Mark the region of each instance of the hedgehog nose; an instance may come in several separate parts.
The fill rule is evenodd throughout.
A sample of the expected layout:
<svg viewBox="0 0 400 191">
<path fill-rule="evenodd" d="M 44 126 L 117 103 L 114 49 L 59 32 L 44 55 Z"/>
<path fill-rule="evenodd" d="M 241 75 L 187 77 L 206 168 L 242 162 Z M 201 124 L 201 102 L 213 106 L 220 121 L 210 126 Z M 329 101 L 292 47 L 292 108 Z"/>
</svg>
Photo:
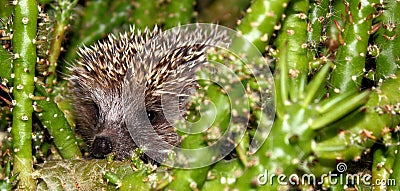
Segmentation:
<svg viewBox="0 0 400 191">
<path fill-rule="evenodd" d="M 107 154 L 111 153 L 112 149 L 112 144 L 109 137 L 96 137 L 93 142 L 92 145 L 92 153 L 95 158 L 104 158 Z"/>
</svg>

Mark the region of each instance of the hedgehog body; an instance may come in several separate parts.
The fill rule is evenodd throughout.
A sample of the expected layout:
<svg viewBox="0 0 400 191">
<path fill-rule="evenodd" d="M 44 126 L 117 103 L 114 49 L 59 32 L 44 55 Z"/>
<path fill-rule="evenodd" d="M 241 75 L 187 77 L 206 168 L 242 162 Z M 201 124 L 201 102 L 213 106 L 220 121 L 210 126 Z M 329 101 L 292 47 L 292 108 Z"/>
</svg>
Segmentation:
<svg viewBox="0 0 400 191">
<path fill-rule="evenodd" d="M 76 132 L 81 135 L 88 145 L 92 156 L 96 158 L 102 158 L 110 154 L 114 154 L 118 160 L 130 156 L 133 149 L 139 147 L 144 142 L 151 142 L 155 139 L 151 133 L 141 132 L 145 120 L 150 122 L 152 128 L 162 140 L 172 146 L 180 145 L 180 138 L 172 125 L 174 120 L 180 118 L 185 112 L 185 107 L 188 97 L 196 89 L 195 72 L 199 66 L 206 63 L 205 51 L 207 46 L 221 43 L 228 43 L 227 37 L 223 34 L 219 34 L 215 28 L 208 29 L 188 27 L 184 28 L 180 27 L 164 32 L 156 28 L 152 31 L 136 32 L 133 27 L 130 32 L 122 34 L 117 37 L 110 34 L 106 39 L 91 46 L 82 48 L 78 52 L 79 58 L 71 69 L 71 79 L 74 89 L 74 105 L 76 125 Z M 137 141 L 133 139 L 136 134 L 140 135 L 141 141 Z M 142 115 L 137 115 L 145 109 L 145 119 Z M 173 102 L 176 106 L 166 106 Z"/>
</svg>

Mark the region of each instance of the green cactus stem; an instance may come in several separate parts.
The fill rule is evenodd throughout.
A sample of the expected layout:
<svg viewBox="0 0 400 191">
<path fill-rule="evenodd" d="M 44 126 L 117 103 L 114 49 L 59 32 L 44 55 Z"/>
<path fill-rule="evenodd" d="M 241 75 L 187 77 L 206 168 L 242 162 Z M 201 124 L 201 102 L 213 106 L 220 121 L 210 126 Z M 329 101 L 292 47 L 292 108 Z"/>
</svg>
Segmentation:
<svg viewBox="0 0 400 191">
<path fill-rule="evenodd" d="M 265 185 L 261 185 L 257 183 L 258 176 L 267 172 L 271 175 L 288 174 L 294 173 L 298 166 L 302 155 L 307 155 L 311 150 L 311 142 L 313 135 L 313 131 L 308 124 L 308 119 L 317 116 L 311 106 L 304 108 L 296 102 L 292 102 L 288 96 L 290 90 L 287 83 L 288 79 L 288 63 L 286 59 L 288 52 L 285 46 L 281 51 L 277 69 L 275 75 L 275 81 L 277 104 L 277 117 L 271 130 L 270 135 L 261 147 L 253 156 L 249 156 L 248 161 L 252 161 L 240 177 L 238 177 L 235 183 L 231 188 L 235 188 L 241 190 L 261 189 L 276 190 L 280 187 L 278 184 L 271 184 L 269 182 Z M 269 177 L 265 177 L 269 181 Z M 316 84 L 319 86 L 322 84 Z M 328 72 L 329 70 L 324 71 Z"/>
<path fill-rule="evenodd" d="M 328 19 L 328 11 L 329 11 L 328 7 L 330 6 L 331 0 L 314 0 L 310 2 L 311 6 L 308 17 L 309 17 L 309 22 L 307 28 L 307 41 L 309 50 L 308 54 L 309 60 L 313 60 L 316 56 L 319 57 L 317 54 L 319 43 L 321 43 L 325 41 L 322 37 L 323 28 Z"/>
<path fill-rule="evenodd" d="M 277 90 L 277 117 L 269 136 L 262 147 L 258 150 L 254 156 L 249 155 L 248 161 L 252 161 L 246 171 L 239 177 L 231 188 L 236 188 L 240 190 L 263 189 L 273 190 L 280 189 L 278 185 L 274 184 L 260 185 L 257 184 L 257 177 L 261 174 L 267 172 L 274 175 L 285 174 L 285 175 L 295 173 L 296 169 L 311 170 L 301 162 L 312 153 L 314 146 L 315 138 L 319 133 L 313 126 L 314 122 L 324 121 L 328 124 L 334 124 L 343 116 L 355 110 L 365 103 L 369 92 L 364 92 L 360 94 L 354 94 L 344 98 L 337 105 L 338 108 L 348 107 L 340 111 L 343 114 L 332 116 L 338 112 L 334 112 L 321 113 L 317 108 L 323 103 L 315 99 L 317 96 L 317 90 L 326 85 L 326 77 L 330 71 L 331 65 L 327 62 L 308 84 L 308 89 L 300 88 L 299 96 L 297 101 L 291 100 L 294 98 L 288 96 L 293 89 L 288 88 L 287 83 L 282 83 L 288 80 L 287 51 L 284 47 L 281 51 L 277 69 L 275 75 L 275 82 Z M 327 100 L 333 100 L 336 98 L 330 98 Z M 357 104 L 350 104 L 353 102 Z"/>
<path fill-rule="evenodd" d="M 286 63 L 288 55 L 287 51 L 281 51 L 279 56 L 278 67 L 275 72 L 276 95 L 276 100 L 277 98 L 276 105 L 276 111 L 277 115 L 283 118 L 285 113 L 284 110 L 286 104 L 288 104 L 289 100 L 289 87 L 289 83 L 288 66 L 285 64 L 280 64 L 282 63 Z M 281 50 L 285 50 L 287 49 L 283 49 Z"/>
<path fill-rule="evenodd" d="M 0 67 L 1 65 L 0 75 L 1 79 L 0 83 L 6 84 L 7 83 L 11 80 L 12 66 L 12 55 L 5 49 L 1 46 L 0 47 Z"/>
<path fill-rule="evenodd" d="M 52 40 L 50 46 L 50 52 L 48 58 L 49 64 L 48 71 L 48 75 L 46 79 L 46 83 L 47 87 L 52 87 L 52 86 L 56 79 L 56 71 L 58 58 L 60 54 L 61 50 L 61 46 L 65 35 L 65 32 L 68 27 L 68 26 L 73 8 L 75 7 L 78 1 L 79 0 L 75 0 L 71 2 L 69 1 L 63 1 L 59 0 L 58 3 L 58 7 L 55 7 L 56 11 L 56 18 L 52 36 Z"/>
<path fill-rule="evenodd" d="M 314 129 L 318 129 L 324 127 L 329 124 L 333 122 L 350 113 L 353 109 L 363 105 L 366 101 L 370 92 L 368 91 L 364 91 L 364 92 L 351 96 L 341 101 L 333 108 L 326 113 L 322 113 L 321 117 L 317 119 L 312 121 L 311 126 Z"/>
<path fill-rule="evenodd" d="M 255 0 L 247 10 L 246 15 L 239 23 L 237 28 L 238 34 L 246 38 L 246 39 L 257 47 L 259 51 L 264 52 L 265 47 L 271 38 L 274 30 L 277 29 L 278 23 L 283 13 L 289 2 L 289 0 Z M 233 41 L 232 46 L 233 50 L 238 50 L 238 52 L 248 52 L 249 48 L 242 45 L 248 43 L 243 43 L 241 38 L 238 38 Z"/>
<path fill-rule="evenodd" d="M 188 23 L 191 21 L 193 14 L 193 9 L 195 1 L 193 0 L 171 0 L 167 8 L 167 19 L 165 20 L 164 27 L 165 29 L 169 29 L 178 25 L 178 24 L 182 24 L 183 25 Z"/>
<path fill-rule="evenodd" d="M 400 189 L 399 185 L 398 187 L 398 182 L 400 179 L 400 156 L 399 152 L 400 146 L 396 146 L 396 151 L 394 158 L 395 156 L 394 163 L 392 169 L 393 171 L 391 175 L 390 174 L 390 178 L 395 180 L 396 182 L 396 184 L 390 185 L 388 186 L 388 190 L 393 191 L 399 191 Z M 398 128 L 400 127 L 395 127 Z"/>
<path fill-rule="evenodd" d="M 292 114 L 290 119 L 285 120 L 277 119 L 275 122 L 270 134 L 275 136 L 269 136 L 262 147 L 258 150 L 256 154 L 247 160 L 252 161 L 252 165 L 238 177 L 233 187 L 231 188 L 236 188 L 240 190 L 251 190 L 257 188 L 260 190 L 278 190 L 279 185 L 275 182 L 275 183 L 270 182 L 270 176 L 266 177 L 268 180 L 267 184 L 263 185 L 259 185 L 257 181 L 258 176 L 267 172 L 272 175 L 286 174 L 284 175 L 295 173 L 300 164 L 301 156 L 309 154 L 311 147 L 312 131 L 307 125 L 306 121 L 295 121 L 301 117 L 309 117 L 303 115 L 310 112 L 296 107 L 291 107 L 291 109 L 298 112 Z M 292 127 L 297 127 L 295 131 Z M 302 135 L 300 137 L 296 135 Z"/>
<path fill-rule="evenodd" d="M 249 150 L 250 140 L 250 136 L 248 132 L 247 131 L 243 138 L 240 142 L 238 146 L 237 145 L 236 149 L 235 149 L 238 156 L 238 157 L 243 165 L 244 166 L 248 166 L 249 162 L 248 164 L 247 155 L 247 151 Z M 259 113 L 257 114 L 260 115 Z M 258 111 L 260 112 L 262 111 Z"/>
<path fill-rule="evenodd" d="M 116 185 L 117 188 L 121 187 L 122 181 L 120 177 L 115 173 L 109 171 L 105 171 L 104 174 L 105 179 L 109 182 L 115 185 Z"/>
<path fill-rule="evenodd" d="M 204 167 L 196 169 L 189 169 L 191 170 L 183 169 L 173 170 L 173 181 L 166 187 L 168 191 L 168 189 L 177 190 L 188 190 L 191 188 L 194 190 L 201 188 L 206 178 L 207 173 L 209 168 L 209 166 L 206 167 Z"/>
<path fill-rule="evenodd" d="M 231 108 L 228 106 L 230 102 L 228 97 L 221 89 L 218 85 L 213 83 L 209 84 L 207 80 L 203 81 L 198 82 L 203 88 L 199 91 L 204 91 L 205 96 L 214 104 L 206 104 L 199 107 L 206 109 L 200 111 L 202 118 L 198 121 L 197 121 L 195 126 L 205 127 L 210 121 L 214 120 L 209 129 L 216 129 L 219 131 L 217 134 L 223 134 L 230 124 L 232 126 L 230 118 Z M 186 190 L 190 188 L 195 190 L 201 188 L 206 180 L 208 171 L 212 167 L 209 165 L 194 169 L 172 169 L 174 179 L 167 187 L 168 189 L 177 190 Z M 210 133 L 201 133 L 188 135 L 183 139 L 182 148 L 188 148 L 192 149 L 201 148 L 207 145 L 207 141 L 211 142 L 216 138 L 211 138 L 217 133 L 213 131 Z M 191 156 L 190 157 L 191 161 L 195 159 L 199 161 L 212 159 L 214 156 L 218 158 L 220 150 L 213 152 L 198 152 Z M 198 75 L 204 77 L 208 75 L 214 75 L 205 69 L 200 71 Z M 235 97 L 235 86 L 230 90 L 225 90 L 227 94 L 232 94 L 232 97 Z M 204 96 L 201 96 L 196 99 L 200 99 L 199 103 L 204 103 Z M 215 107 L 216 111 L 214 112 L 206 112 L 211 110 Z M 207 79 L 211 79 L 211 76 L 204 78 Z M 219 71 L 223 73 L 227 71 Z M 196 115 L 193 111 L 192 115 Z M 195 102 L 194 106 L 198 104 Z M 218 139 L 222 139 L 219 136 Z"/>
<path fill-rule="evenodd" d="M 290 2 L 289 6 L 285 12 L 286 16 L 281 29 L 275 42 L 278 50 L 283 49 L 283 46 L 287 46 L 288 53 L 286 62 L 288 63 L 289 81 L 289 88 L 293 91 L 289 91 L 291 97 L 293 101 L 296 101 L 300 91 L 303 86 L 300 84 L 304 83 L 304 80 L 308 73 L 307 41 L 307 15 L 309 4 L 309 2 L 305 0 L 295 0 Z"/>
<path fill-rule="evenodd" d="M 14 71 L 15 76 L 14 80 L 13 93 L 14 97 L 13 118 L 11 133 L 13 141 L 14 168 L 13 169 L 14 173 L 20 173 L 18 177 L 18 189 L 23 190 L 35 190 L 36 183 L 31 174 L 33 170 L 32 150 L 31 146 L 32 136 L 32 116 L 33 110 L 31 97 L 33 96 L 34 88 L 35 67 L 36 59 L 36 45 L 34 44 L 36 35 L 38 10 L 36 0 L 19 0 L 15 6 L 14 15 L 14 29 L 13 27 L 14 32 L 12 40 L 13 45 L 14 65 Z"/>
<path fill-rule="evenodd" d="M 237 20 L 242 16 L 242 12 L 250 5 L 250 1 L 248 0 L 220 0 L 216 1 L 212 1 L 210 5 L 204 6 L 203 7 L 203 8 L 199 10 L 199 22 L 204 23 L 217 23 L 224 26 L 231 28 L 235 28 L 237 25 Z M 198 2 L 200 7 L 202 2 Z"/>
<path fill-rule="evenodd" d="M 400 67 L 400 52 L 397 50 L 400 50 L 400 30 L 398 26 L 400 23 L 400 2 L 396 1 L 384 1 L 383 5 L 383 14 L 374 21 L 381 25 L 378 30 L 374 35 L 374 41 L 379 49 L 379 53 L 376 58 L 376 80 L 385 79 L 392 74 L 394 74 Z"/>
<path fill-rule="evenodd" d="M 35 101 L 34 105 L 41 111 L 37 113 L 38 118 L 42 123 L 45 128 L 49 131 L 50 135 L 54 138 L 54 142 L 61 156 L 65 159 L 80 158 L 82 155 L 78 146 L 77 141 L 70 125 L 65 117 L 63 112 L 59 109 L 57 105 L 53 100 L 48 94 L 43 86 L 37 83 L 36 88 L 36 95 L 44 97 Z"/>
<path fill-rule="evenodd" d="M 392 129 L 388 128 L 384 128 L 382 131 L 382 142 L 385 147 L 380 147 L 375 151 L 373 156 L 372 177 L 372 181 L 374 184 L 374 190 L 398 190 L 398 188 L 394 189 L 398 183 L 399 179 L 396 179 L 399 170 L 395 167 L 398 154 L 399 145 L 398 144 L 399 138 L 397 130 L 398 126 L 397 126 Z"/>
<path fill-rule="evenodd" d="M 157 8 L 158 4 L 157 1 L 138 0 L 134 2 L 133 3 L 134 9 L 132 14 L 133 22 L 137 28 L 142 30 L 146 28 L 146 27 L 151 28 L 155 25 L 155 19 L 156 21 L 155 15 L 157 15 Z"/>
<path fill-rule="evenodd" d="M 137 171 L 133 171 L 128 161 L 117 161 L 109 162 L 106 160 L 77 160 L 47 161 L 46 163 L 38 164 L 37 169 L 32 176 L 37 179 L 41 179 L 38 185 L 38 190 L 103 190 L 101 189 L 110 190 L 116 190 L 117 185 L 111 184 L 107 184 L 106 177 L 113 176 L 118 183 L 118 180 L 122 180 L 120 190 L 124 183 L 126 177 L 128 180 L 128 175 L 139 173 L 146 173 L 141 170 Z M 142 183 L 137 185 L 137 187 L 146 185 Z M 129 184 L 125 184 L 126 187 Z M 105 176 L 106 174 L 110 176 Z"/>
<path fill-rule="evenodd" d="M 150 184 L 148 184 L 148 181 L 146 181 L 148 178 L 147 174 L 139 171 L 133 174 L 129 174 L 124 177 L 121 182 L 121 185 L 119 190 L 123 191 L 140 190 L 151 190 Z"/>
<path fill-rule="evenodd" d="M 329 58 L 333 60 L 336 55 L 338 47 L 343 40 L 343 36 L 341 32 L 339 34 L 339 30 L 338 28 L 342 29 L 341 25 L 342 26 L 344 26 L 345 19 L 343 19 L 344 15 L 346 15 L 345 8 L 343 1 L 332 1 L 330 6 L 329 6 L 325 8 L 329 11 L 328 12 L 325 19 L 327 19 L 325 29 L 325 34 L 324 32 L 321 36 L 322 40 L 323 40 L 324 46 L 320 47 L 320 53 L 321 58 L 325 58 L 323 59 Z"/>
<path fill-rule="evenodd" d="M 181 169 L 177 168 L 172 170 L 172 176 L 174 177 L 172 181 L 167 185 L 167 189 L 178 190 L 186 190 L 192 187 L 196 188 L 196 189 L 201 187 L 205 180 L 207 171 L 211 167 L 209 166 L 199 168 L 195 169 Z M 182 145 L 183 148 L 197 148 L 201 146 L 204 146 L 204 138 L 202 134 L 195 134 L 188 137 L 187 137 L 183 140 Z M 201 157 L 199 156 L 194 156 L 197 157 Z"/>
<path fill-rule="evenodd" d="M 369 148 L 378 140 L 382 137 L 383 132 L 386 127 L 394 127 L 400 123 L 400 115 L 397 109 L 400 103 L 400 99 L 398 95 L 400 94 L 400 79 L 395 76 L 393 78 L 387 80 L 379 87 L 375 88 L 369 97 L 368 101 L 363 108 L 346 117 L 337 123 L 325 128 L 320 134 L 321 135 L 320 140 L 314 147 L 314 153 L 321 158 L 335 161 L 339 159 L 344 161 L 351 160 L 358 160 L 365 148 Z M 400 75 L 398 71 L 396 75 Z"/>
<path fill-rule="evenodd" d="M 110 1 L 86 1 L 87 5 L 82 16 L 83 17 L 79 24 L 74 26 L 78 32 L 70 39 L 71 44 L 65 57 L 68 61 L 71 61 L 77 57 L 76 53 L 79 47 L 83 45 L 89 45 L 102 38 L 113 31 L 117 28 L 121 26 L 124 22 L 128 22 L 131 16 L 132 6 L 129 1 L 114 1 L 114 3 L 110 3 Z M 111 13 L 113 15 L 107 16 L 103 15 L 108 15 Z"/>
<path fill-rule="evenodd" d="M 83 44 L 89 44 L 94 42 L 99 39 L 111 30 L 104 29 L 106 28 L 101 26 L 97 18 L 101 18 L 100 15 L 105 14 L 107 11 L 109 1 L 103 0 L 105 1 L 88 1 L 86 2 L 84 11 L 80 13 L 78 18 L 74 18 L 76 24 L 72 25 L 72 29 L 74 29 L 79 32 L 72 35 L 70 42 L 70 46 L 66 55 L 67 60 L 71 60 L 75 59 L 77 55 L 76 53 L 79 47 Z M 97 31 L 101 29 L 103 31 Z"/>
<path fill-rule="evenodd" d="M 3 161 L 7 164 L 5 164 L 5 168 L 3 170 L 0 166 L 0 171 L 3 178 L 4 179 L 0 180 L 0 190 L 9 191 L 9 190 L 11 191 L 13 186 L 16 182 L 15 182 L 19 174 L 20 173 L 14 173 L 14 175 L 11 175 L 11 160 L 7 159 L 7 161 Z"/>
<path fill-rule="evenodd" d="M 314 76 L 314 80 L 309 83 L 308 86 L 310 88 L 306 88 L 306 96 L 303 101 L 303 107 L 306 107 L 311 104 L 313 100 L 318 92 L 321 83 L 322 85 L 324 80 L 325 81 L 326 79 L 332 64 L 333 63 L 329 62 L 327 63 L 326 63 L 317 75 Z"/>
<path fill-rule="evenodd" d="M 339 37 L 338 37 L 340 45 L 337 51 L 334 69 L 332 73 L 330 82 L 332 87 L 330 93 L 332 96 L 349 91 L 358 91 L 360 88 L 362 79 L 364 72 L 365 60 L 367 53 L 368 40 L 371 33 L 372 21 L 373 15 L 376 10 L 374 6 L 380 2 L 376 0 L 371 1 L 344 1 L 346 13 L 346 21 L 343 27 L 338 24 L 336 25 L 339 31 Z"/>
<path fill-rule="evenodd" d="M 42 5 L 45 5 L 50 3 L 54 1 L 52 0 L 38 0 L 38 3 Z"/>
<path fill-rule="evenodd" d="M 381 191 L 385 191 L 389 189 L 388 188 L 386 184 L 374 184 L 381 181 L 384 182 L 388 181 L 393 170 L 393 164 L 395 159 L 396 151 L 397 147 L 393 145 L 386 148 L 380 148 L 374 152 L 373 157 L 372 174 L 372 178 L 371 182 L 375 185 L 373 185 L 373 190 Z M 391 137 L 391 133 L 388 133 L 387 134 Z"/>
<path fill-rule="evenodd" d="M 212 190 L 224 190 L 228 189 L 233 186 L 236 181 L 238 177 L 237 175 L 242 173 L 244 170 L 243 166 L 239 160 L 238 159 L 234 159 L 229 161 L 223 160 L 221 161 L 211 168 L 207 174 L 207 180 L 204 184 L 201 190 L 207 191 Z"/>
<path fill-rule="evenodd" d="M 11 15 L 13 10 L 12 3 L 11 5 L 9 0 L 0 0 L 0 18 L 3 18 Z"/>
<path fill-rule="evenodd" d="M 12 31 L 11 27 L 12 21 L 11 14 L 14 8 L 13 8 L 12 4 L 9 4 L 8 1 L 4 0 L 0 0 L 0 42 L 6 42 L 4 43 L 0 43 L 0 67 L 2 68 L 0 71 L 0 83 L 4 84 L 5 86 L 8 82 L 10 86 L 11 84 L 12 86 L 12 80 L 11 76 L 12 72 L 12 61 L 13 63 L 12 54 L 8 51 L 10 51 L 11 41 Z"/>
</svg>

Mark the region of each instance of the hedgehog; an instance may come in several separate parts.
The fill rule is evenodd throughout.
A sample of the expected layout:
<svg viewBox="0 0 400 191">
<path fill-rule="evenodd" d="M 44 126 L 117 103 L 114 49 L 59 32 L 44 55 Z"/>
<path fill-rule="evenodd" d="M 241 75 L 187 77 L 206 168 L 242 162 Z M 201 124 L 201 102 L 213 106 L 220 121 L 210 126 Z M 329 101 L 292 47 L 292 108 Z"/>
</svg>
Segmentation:
<svg viewBox="0 0 400 191">
<path fill-rule="evenodd" d="M 175 146 L 179 146 L 181 139 L 173 126 L 174 120 L 182 119 L 190 95 L 196 90 L 197 86 L 195 75 L 200 66 L 207 63 L 206 54 L 207 47 L 219 44 L 230 44 L 226 34 L 219 32 L 216 25 L 210 28 L 199 27 L 199 25 L 193 25 L 189 27 L 178 27 L 165 31 L 160 30 L 157 26 L 152 30 L 146 28 L 143 32 L 132 27 L 128 32 L 122 33 L 117 36 L 110 34 L 104 39 L 88 47 L 84 46 L 78 50 L 78 58 L 70 69 L 71 73 L 70 79 L 73 87 L 73 102 L 76 125 L 75 131 L 88 145 L 91 157 L 98 158 L 103 158 L 109 155 L 114 155 L 116 159 L 123 159 L 131 156 L 134 149 L 140 147 L 145 147 L 150 158 L 160 159 L 165 158 L 165 153 Z"/>
</svg>

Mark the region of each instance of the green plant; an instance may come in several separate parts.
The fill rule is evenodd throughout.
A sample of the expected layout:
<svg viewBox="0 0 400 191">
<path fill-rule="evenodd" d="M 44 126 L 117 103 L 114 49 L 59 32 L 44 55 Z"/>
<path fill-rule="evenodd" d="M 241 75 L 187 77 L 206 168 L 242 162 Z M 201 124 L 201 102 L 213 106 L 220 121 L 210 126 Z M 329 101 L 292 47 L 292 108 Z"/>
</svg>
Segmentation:
<svg viewBox="0 0 400 191">
<path fill-rule="evenodd" d="M 400 116 L 400 68 L 399 44 L 400 2 L 393 0 L 383 1 L 273 0 L 235 1 L 244 12 L 241 20 L 235 6 L 222 6 L 225 0 L 216 0 L 208 4 L 202 1 L 168 1 L 114 1 L 22 0 L 14 1 L 0 0 L 0 61 L 1 93 L 0 126 L 1 134 L 0 187 L 7 190 L 17 188 L 22 190 L 47 189 L 97 189 L 101 188 L 127 190 L 138 189 L 173 190 L 218 190 L 229 189 L 250 190 L 267 190 L 288 189 L 301 186 L 312 189 L 316 185 L 261 185 L 257 178 L 267 171 L 274 174 L 312 173 L 318 175 L 334 171 L 338 162 L 355 163 L 366 160 L 372 160 L 368 168 L 374 181 L 380 179 L 393 179 L 400 181 L 400 157 L 397 151 Z M 249 96 L 251 119 L 248 130 L 235 150 L 236 156 L 199 169 L 173 169 L 163 166 L 158 167 L 145 163 L 138 157 L 140 150 L 131 159 L 122 162 L 109 160 L 78 160 L 86 154 L 83 144 L 73 133 L 74 124 L 71 116 L 72 112 L 68 97 L 71 93 L 63 74 L 68 73 L 67 66 L 77 57 L 76 50 L 84 44 L 89 45 L 111 33 L 117 33 L 128 29 L 130 25 L 135 25 L 138 29 L 151 28 L 156 24 L 166 29 L 199 20 L 207 23 L 217 20 L 232 26 L 239 19 L 235 27 L 239 35 L 248 39 L 269 60 L 268 64 L 253 67 L 260 69 L 270 67 L 274 72 L 276 115 L 271 132 L 257 152 L 250 152 L 251 141 L 255 136 L 255 126 L 268 127 L 273 121 L 257 106 L 255 97 Z M 219 49 L 210 53 L 209 60 L 221 62 L 229 58 L 235 65 L 230 66 L 249 92 L 256 92 L 271 81 L 266 77 L 262 79 L 249 75 L 249 68 L 244 67 L 238 58 L 231 58 Z M 214 124 L 217 128 L 184 138 L 182 147 L 192 147 L 206 145 L 215 141 L 210 134 L 223 132 L 228 126 L 229 117 L 219 114 Z M 227 105 L 227 95 L 220 87 L 206 83 L 199 83 L 220 113 L 231 113 Z M 232 42 L 232 49 L 253 56 L 239 38 Z M 345 190 L 344 186 L 327 182 L 319 187 L 330 190 Z M 227 19 L 218 14 L 213 15 L 211 10 L 233 13 L 234 17 Z M 375 185 L 374 190 L 400 190 L 394 185 L 381 186 Z M 190 107 L 192 111 L 203 101 L 201 97 L 196 97 Z M 189 112 L 188 118 L 198 119 L 198 114 Z M 356 168 L 345 172 L 350 174 L 362 171 Z M 368 189 L 359 185 L 347 185 L 351 188 Z M 50 159 L 65 159 L 56 161 Z"/>
</svg>

